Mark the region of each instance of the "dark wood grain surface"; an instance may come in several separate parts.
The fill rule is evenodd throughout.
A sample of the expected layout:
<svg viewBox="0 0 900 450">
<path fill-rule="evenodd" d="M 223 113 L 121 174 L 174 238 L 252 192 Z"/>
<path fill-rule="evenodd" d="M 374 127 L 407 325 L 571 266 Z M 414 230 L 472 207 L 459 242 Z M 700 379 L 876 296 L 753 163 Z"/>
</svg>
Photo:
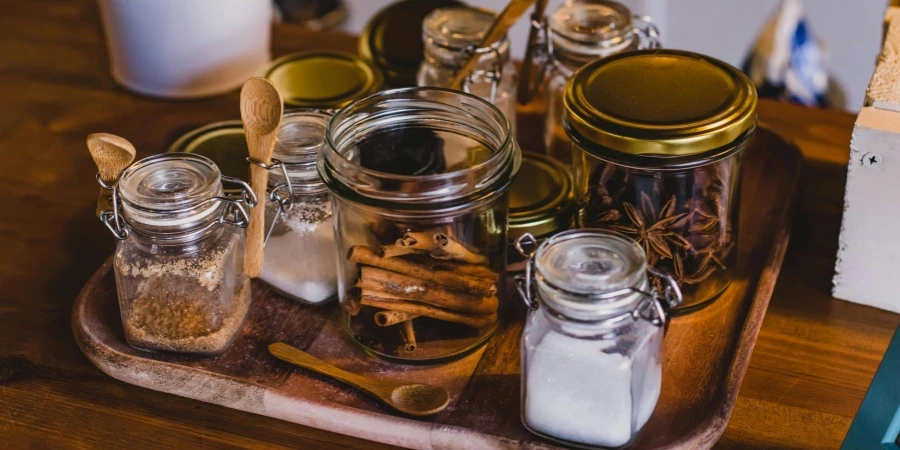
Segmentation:
<svg viewBox="0 0 900 450">
<path fill-rule="evenodd" d="M 95 2 L 88 0 L 0 1 L 0 156 L 0 325 L 0 442 L 11 448 L 86 447 L 168 447 L 261 448 L 287 446 L 310 448 L 381 448 L 377 444 L 131 386 L 100 373 L 78 350 L 69 327 L 72 302 L 82 285 L 112 251 L 113 239 L 92 215 L 96 196 L 95 171 L 83 141 L 87 133 L 103 131 L 127 136 L 137 146 L 139 157 L 162 151 L 182 132 L 208 122 L 239 118 L 237 93 L 193 102 L 167 102 L 131 95 L 114 84 L 108 73 L 106 55 Z M 838 234 L 850 134 L 854 117 L 848 114 L 763 102 L 759 111 L 765 124 L 797 142 L 807 160 L 806 190 L 798 207 L 791 245 L 728 428 L 719 445 L 723 448 L 837 448 L 846 432 L 872 378 L 900 316 L 830 298 L 830 288 Z M 289 27 L 276 27 L 273 38 L 276 55 L 308 48 L 356 49 L 353 39 L 313 34 Z"/>
</svg>

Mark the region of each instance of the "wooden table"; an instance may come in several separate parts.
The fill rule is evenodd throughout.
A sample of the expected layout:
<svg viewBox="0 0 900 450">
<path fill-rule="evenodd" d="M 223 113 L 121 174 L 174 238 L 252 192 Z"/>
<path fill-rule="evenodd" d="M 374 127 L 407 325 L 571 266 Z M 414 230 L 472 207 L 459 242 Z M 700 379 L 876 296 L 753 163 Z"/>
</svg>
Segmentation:
<svg viewBox="0 0 900 450">
<path fill-rule="evenodd" d="M 131 95 L 114 84 L 107 71 L 108 64 L 95 3 L 90 0 L 48 0 L 40 1 L 4 1 L 0 22 L 0 141 L 0 247 L 0 442 L 10 447 L 249 447 L 380 448 L 377 444 L 134 387 L 104 376 L 78 351 L 69 327 L 72 300 L 88 277 L 113 252 L 114 240 L 93 215 L 97 187 L 93 179 L 96 170 L 83 143 L 87 133 L 103 131 L 125 136 L 137 146 L 140 157 L 163 151 L 181 133 L 208 122 L 239 118 L 237 93 L 192 102 L 167 102 Z M 760 108 L 762 122 L 798 143 L 807 159 L 806 189 L 799 207 L 789 252 L 728 428 L 720 443 L 721 448 L 778 447 L 821 449 L 839 446 L 865 393 L 900 316 L 830 298 L 849 142 L 854 116 L 763 101 Z M 280 25 L 273 35 L 275 54 L 321 47 L 355 50 L 354 39 L 319 35 Z"/>
</svg>

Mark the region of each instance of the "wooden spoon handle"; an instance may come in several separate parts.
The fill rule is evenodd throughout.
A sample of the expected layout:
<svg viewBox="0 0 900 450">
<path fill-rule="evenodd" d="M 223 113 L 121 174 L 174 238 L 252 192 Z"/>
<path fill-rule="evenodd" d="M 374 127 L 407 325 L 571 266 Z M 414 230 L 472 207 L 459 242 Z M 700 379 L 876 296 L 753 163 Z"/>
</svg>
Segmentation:
<svg viewBox="0 0 900 450">
<path fill-rule="evenodd" d="M 249 210 L 250 222 L 246 231 L 246 245 L 244 261 L 244 269 L 246 274 L 252 278 L 258 277 L 262 271 L 265 231 L 265 209 L 267 197 L 266 193 L 269 171 L 254 164 L 250 164 L 250 185 L 259 200 L 256 206 Z"/>
<path fill-rule="evenodd" d="M 508 31 L 528 9 L 534 4 L 536 0 L 511 0 L 504 9 L 497 17 L 490 27 L 479 45 L 479 48 L 485 48 L 489 47 L 504 37 Z M 466 78 L 476 65 L 479 58 L 474 54 L 459 68 L 450 85 L 451 89 L 460 89 L 462 82 Z"/>
<path fill-rule="evenodd" d="M 327 363 L 307 353 L 287 344 L 281 342 L 270 344 L 268 348 L 270 353 L 277 358 L 288 363 L 322 374 L 357 388 L 377 397 L 382 398 L 385 393 L 389 394 L 393 390 L 393 386 L 389 386 L 366 377 L 343 370 Z"/>
</svg>

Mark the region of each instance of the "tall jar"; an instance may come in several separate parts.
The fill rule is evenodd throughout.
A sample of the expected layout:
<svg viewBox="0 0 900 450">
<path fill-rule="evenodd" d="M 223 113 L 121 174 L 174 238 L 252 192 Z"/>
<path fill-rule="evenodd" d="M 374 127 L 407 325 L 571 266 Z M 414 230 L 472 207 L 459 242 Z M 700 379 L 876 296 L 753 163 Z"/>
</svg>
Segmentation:
<svg viewBox="0 0 900 450">
<path fill-rule="evenodd" d="M 525 324 L 521 342 L 522 362 L 522 421 L 533 432 L 570 445 L 584 446 L 621 447 L 632 441 L 651 416 L 660 394 L 662 373 L 661 355 L 665 318 L 663 303 L 677 304 L 681 296 L 673 281 L 664 274 L 656 272 L 666 287 L 659 291 L 652 290 L 647 273 L 654 270 L 647 265 L 643 249 L 634 241 L 616 233 L 587 229 L 560 233 L 542 243 L 529 260 L 530 266 L 522 287 L 523 295 L 531 309 Z"/>
<path fill-rule="evenodd" d="M 648 17 L 635 15 L 624 5 L 615 1 L 599 0 L 569 0 L 559 7 L 545 19 L 542 29 L 544 34 L 539 41 L 541 48 L 535 50 L 544 59 L 545 71 L 541 90 L 546 102 L 546 114 L 543 134 L 545 148 L 549 156 L 567 165 L 572 164 L 571 143 L 562 127 L 563 107 L 563 92 L 567 81 L 579 68 L 594 60 L 627 51 L 657 48 L 661 46 L 658 30 Z"/>
<path fill-rule="evenodd" d="M 520 166 L 521 152 L 510 134 L 509 123 L 496 107 L 477 97 L 458 91 L 435 88 L 409 88 L 382 92 L 356 102 L 337 112 L 330 122 L 326 137 L 327 146 L 318 162 L 319 173 L 333 195 L 333 211 L 340 269 L 338 275 L 343 326 L 356 343 L 370 354 L 398 362 L 435 362 L 460 357 L 486 343 L 497 327 L 502 285 L 499 281 L 505 270 L 508 209 L 508 190 Z"/>
<path fill-rule="evenodd" d="M 449 87 L 460 66 L 471 57 L 479 58 L 476 66 L 463 82 L 462 89 L 491 102 L 501 110 L 514 127 L 516 120 L 516 104 L 515 95 L 518 83 L 518 70 L 510 57 L 510 44 L 506 36 L 488 48 L 477 48 L 496 17 L 493 12 L 472 8 L 441 8 L 430 13 L 422 23 L 425 58 L 420 67 L 417 77 L 417 86 Z"/>
<path fill-rule="evenodd" d="M 335 243 L 330 194 L 322 182 L 316 169 L 316 161 L 324 145 L 325 132 L 330 115 L 316 110 L 298 110 L 284 115 L 273 155 L 273 165 L 269 177 L 269 201 L 266 205 L 265 218 L 267 231 L 262 272 L 260 278 L 284 296 L 303 303 L 318 304 L 334 299 L 337 295 L 337 263 L 334 250 Z"/>
<path fill-rule="evenodd" d="M 250 282 L 243 269 L 245 229 L 248 223 L 245 207 L 255 204 L 251 189 L 244 183 L 230 178 L 243 189 L 242 201 L 223 197 L 222 176 L 213 162 L 205 157 L 191 154 L 164 154 L 149 157 L 134 163 L 123 172 L 113 190 L 113 210 L 101 212 L 101 218 L 119 239 L 113 259 L 113 265 L 124 332 L 128 343 L 138 349 L 209 355 L 222 353 L 237 335 L 243 324 L 250 304 Z"/>
<path fill-rule="evenodd" d="M 721 61 L 695 53 L 673 50 L 645 50 L 611 56 L 584 66 L 568 82 L 565 92 L 565 129 L 572 142 L 577 195 L 580 203 L 580 220 L 583 226 L 613 229 L 636 239 L 646 252 L 649 264 L 673 276 L 686 296 L 681 313 L 706 305 L 724 291 L 736 275 L 738 222 L 742 156 L 755 132 L 757 95 L 752 82 L 737 69 Z"/>
</svg>

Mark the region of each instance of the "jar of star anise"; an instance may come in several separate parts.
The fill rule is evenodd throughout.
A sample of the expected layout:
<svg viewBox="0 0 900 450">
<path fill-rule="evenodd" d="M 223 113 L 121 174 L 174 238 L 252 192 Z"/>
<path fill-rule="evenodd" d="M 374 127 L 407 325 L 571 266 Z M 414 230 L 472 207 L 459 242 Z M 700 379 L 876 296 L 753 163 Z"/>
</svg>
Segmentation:
<svg viewBox="0 0 900 450">
<path fill-rule="evenodd" d="M 573 75 L 565 89 L 564 127 L 573 144 L 574 171 L 581 226 L 612 229 L 636 239 L 647 254 L 648 263 L 676 279 L 685 295 L 681 313 L 704 306 L 725 291 L 736 275 L 735 271 L 742 154 L 755 132 L 757 96 L 752 82 L 737 69 L 721 61 L 700 54 L 674 50 L 643 50 L 611 56 L 588 64 Z"/>
</svg>

